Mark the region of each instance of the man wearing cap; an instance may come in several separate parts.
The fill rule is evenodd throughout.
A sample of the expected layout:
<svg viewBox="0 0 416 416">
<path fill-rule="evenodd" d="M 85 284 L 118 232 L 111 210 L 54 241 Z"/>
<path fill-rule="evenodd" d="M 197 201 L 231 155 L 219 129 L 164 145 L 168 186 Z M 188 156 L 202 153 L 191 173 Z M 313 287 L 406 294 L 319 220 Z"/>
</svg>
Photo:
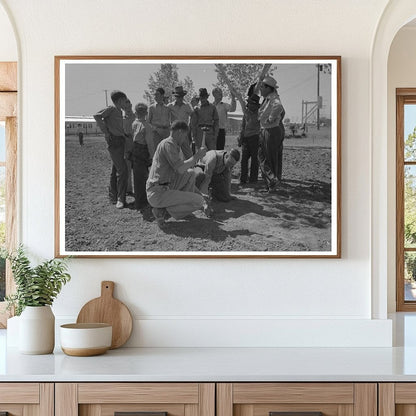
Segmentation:
<svg viewBox="0 0 416 416">
<path fill-rule="evenodd" d="M 208 195 L 210 189 L 212 197 L 219 201 L 228 202 L 232 200 L 231 191 L 231 174 L 233 166 L 237 163 L 240 158 L 240 152 L 236 149 L 231 149 L 230 152 L 223 150 L 209 150 L 206 154 L 198 163 L 195 169 L 196 175 L 196 185 L 203 195 Z"/>
<path fill-rule="evenodd" d="M 156 148 L 160 141 L 169 136 L 170 118 L 170 110 L 164 102 L 165 98 L 165 90 L 162 88 L 157 88 L 154 96 L 156 103 L 149 107 L 148 121 L 151 125 L 153 129 L 154 146 Z"/>
<path fill-rule="evenodd" d="M 283 149 L 284 131 L 283 120 L 285 113 L 284 109 L 277 91 L 277 81 L 273 78 L 267 75 L 262 81 L 260 87 L 260 93 L 265 98 L 259 110 L 259 119 L 261 127 L 260 146 L 258 155 L 260 166 L 264 180 L 265 179 L 267 188 L 269 192 L 273 190 L 282 177 L 282 161 Z"/>
<path fill-rule="evenodd" d="M 205 146 L 210 150 L 216 150 L 216 139 L 218 135 L 219 123 L 219 118 L 218 113 L 214 105 L 208 102 L 209 93 L 208 93 L 206 88 L 199 88 L 200 107 L 194 109 L 191 118 L 191 122 L 192 136 L 197 149 L 203 145 L 202 141 L 205 133 Z"/>
<path fill-rule="evenodd" d="M 207 215 L 211 212 L 208 203 L 195 187 L 195 173 L 193 168 L 198 160 L 206 155 L 206 148 L 202 147 L 192 156 L 184 161 L 180 154 L 181 144 L 188 140 L 188 125 L 183 121 L 174 121 L 170 129 L 170 136 L 161 141 L 155 152 L 146 185 L 147 197 L 149 204 L 153 207 L 152 212 L 156 219 L 158 226 L 162 229 L 165 225 L 165 220 L 170 216 L 176 219 L 182 219 L 197 210 L 202 209 Z"/>
</svg>

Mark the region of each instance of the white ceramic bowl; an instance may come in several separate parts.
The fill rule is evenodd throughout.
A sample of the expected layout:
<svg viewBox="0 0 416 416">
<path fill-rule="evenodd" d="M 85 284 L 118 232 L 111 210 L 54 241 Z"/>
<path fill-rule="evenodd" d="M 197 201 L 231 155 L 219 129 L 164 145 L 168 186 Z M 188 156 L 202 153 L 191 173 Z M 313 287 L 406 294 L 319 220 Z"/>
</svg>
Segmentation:
<svg viewBox="0 0 416 416">
<path fill-rule="evenodd" d="M 110 348 L 112 339 L 112 327 L 110 324 L 102 323 L 73 323 L 69 324 L 65 324 L 60 326 L 60 336 L 61 348 L 65 354 L 75 356 L 89 356 L 102 354 Z"/>
</svg>

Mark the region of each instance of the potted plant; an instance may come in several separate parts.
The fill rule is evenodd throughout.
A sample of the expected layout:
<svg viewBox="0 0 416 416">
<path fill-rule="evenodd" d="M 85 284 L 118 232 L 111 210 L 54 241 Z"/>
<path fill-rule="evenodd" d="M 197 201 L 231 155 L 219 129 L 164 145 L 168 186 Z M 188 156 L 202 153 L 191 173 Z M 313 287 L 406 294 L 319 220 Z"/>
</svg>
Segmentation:
<svg viewBox="0 0 416 416">
<path fill-rule="evenodd" d="M 47 260 L 36 266 L 32 266 L 22 245 L 14 251 L 5 255 L 10 262 L 14 280 L 16 284 L 16 292 L 5 297 L 9 310 L 14 310 L 14 314 L 19 316 L 19 351 L 27 354 L 45 354 L 50 353 L 54 350 L 55 319 L 51 307 L 53 302 L 63 287 L 70 279 L 67 263 L 67 258 Z"/>
</svg>

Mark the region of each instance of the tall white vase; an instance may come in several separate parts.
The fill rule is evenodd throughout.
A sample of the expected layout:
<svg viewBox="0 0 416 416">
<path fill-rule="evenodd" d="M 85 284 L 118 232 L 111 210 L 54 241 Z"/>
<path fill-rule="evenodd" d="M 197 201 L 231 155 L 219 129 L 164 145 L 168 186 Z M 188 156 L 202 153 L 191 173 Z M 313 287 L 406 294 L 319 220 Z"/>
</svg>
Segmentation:
<svg viewBox="0 0 416 416">
<path fill-rule="evenodd" d="M 21 315 L 19 321 L 19 351 L 24 354 L 48 354 L 53 352 L 55 337 L 55 318 L 50 306 L 26 306 Z"/>
</svg>

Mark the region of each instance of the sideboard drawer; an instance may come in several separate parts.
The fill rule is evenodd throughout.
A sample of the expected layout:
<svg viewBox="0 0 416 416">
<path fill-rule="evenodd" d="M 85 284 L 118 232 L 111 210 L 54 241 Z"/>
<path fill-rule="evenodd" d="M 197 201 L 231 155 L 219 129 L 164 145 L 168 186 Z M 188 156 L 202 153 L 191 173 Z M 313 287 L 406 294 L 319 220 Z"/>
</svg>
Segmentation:
<svg viewBox="0 0 416 416">
<path fill-rule="evenodd" d="M 50 416 L 54 416 L 54 386 L 50 383 L 0 383 L 0 415 L 17 416 L 35 415 Z"/>
<path fill-rule="evenodd" d="M 217 387 L 217 416 L 281 416 L 286 415 L 301 416 L 377 416 L 377 385 L 373 383 L 219 383 Z"/>
<path fill-rule="evenodd" d="M 412 416 L 416 415 L 416 382 L 410 383 L 379 383 L 379 416 Z"/>
<path fill-rule="evenodd" d="M 143 416 L 156 416 L 161 413 L 170 416 L 215 416 L 215 383 L 57 383 L 55 387 L 56 416 L 88 416 L 92 415 L 113 416 L 118 413 L 139 414 Z"/>
</svg>

